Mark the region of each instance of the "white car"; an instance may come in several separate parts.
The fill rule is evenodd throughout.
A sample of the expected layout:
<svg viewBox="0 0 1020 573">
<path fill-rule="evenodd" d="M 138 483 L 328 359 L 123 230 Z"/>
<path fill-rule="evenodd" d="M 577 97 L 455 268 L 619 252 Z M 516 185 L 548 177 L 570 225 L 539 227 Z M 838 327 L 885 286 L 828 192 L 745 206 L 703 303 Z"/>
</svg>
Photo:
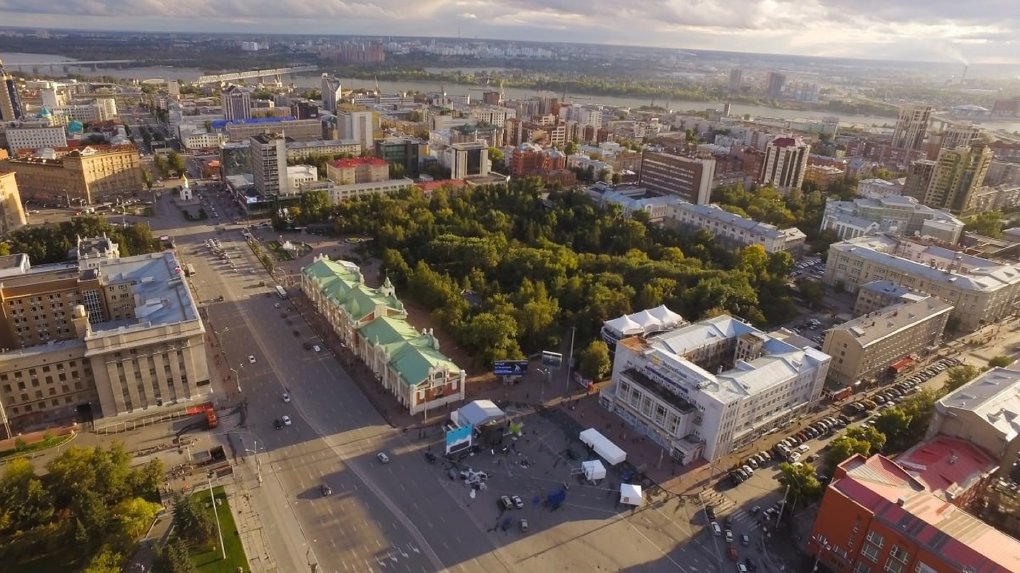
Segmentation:
<svg viewBox="0 0 1020 573">
<path fill-rule="evenodd" d="M 321 352 L 321 347 L 318 345 L 313 345 L 313 350 L 316 352 Z"/>
<path fill-rule="evenodd" d="M 290 393 L 284 393 L 282 396 L 283 402 L 288 403 L 292 402 L 291 401 L 291 398 L 289 394 Z"/>
<path fill-rule="evenodd" d="M 249 355 L 248 358 L 248 360 L 250 364 L 254 364 L 256 363 L 256 359 L 254 355 Z"/>
<path fill-rule="evenodd" d="M 285 415 L 280 419 L 282 419 L 284 426 L 288 426 L 292 425 L 292 422 L 289 416 Z"/>
<path fill-rule="evenodd" d="M 377 452 L 377 458 L 380 462 L 384 464 L 389 463 L 390 459 L 387 454 L 383 452 L 379 452 L 378 454 Z"/>
</svg>

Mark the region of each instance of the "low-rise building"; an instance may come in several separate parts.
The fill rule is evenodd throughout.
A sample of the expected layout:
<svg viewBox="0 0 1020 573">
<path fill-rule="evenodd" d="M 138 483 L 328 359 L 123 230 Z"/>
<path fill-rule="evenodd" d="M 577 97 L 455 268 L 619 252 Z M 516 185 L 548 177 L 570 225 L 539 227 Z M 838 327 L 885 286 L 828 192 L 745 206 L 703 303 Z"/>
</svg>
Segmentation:
<svg viewBox="0 0 1020 573">
<path fill-rule="evenodd" d="M 768 253 L 782 252 L 799 253 L 805 245 L 806 235 L 795 227 L 782 229 L 767 223 L 762 223 L 729 212 L 716 205 L 696 205 L 685 202 L 678 202 L 670 206 L 664 225 L 686 232 L 705 230 L 711 232 L 717 240 L 736 249 L 759 243 Z"/>
<path fill-rule="evenodd" d="M 243 121 L 227 122 L 223 128 L 230 141 L 243 141 L 255 136 L 270 133 L 285 133 L 287 138 L 297 141 L 312 141 L 322 138 L 322 122 L 318 119 L 301 120 L 297 119 L 259 118 Z M 218 122 L 213 122 L 214 127 Z"/>
<path fill-rule="evenodd" d="M 68 202 L 77 201 L 87 204 L 98 203 L 117 197 L 131 196 L 143 190 L 143 181 L 138 150 L 134 145 L 99 145 L 72 149 L 66 148 L 54 150 L 52 154 L 5 160 L 0 165 L 0 169 L 16 172 L 21 198 L 46 202 L 57 200 Z"/>
<path fill-rule="evenodd" d="M 327 179 L 341 185 L 346 185 L 358 183 L 381 182 L 389 179 L 389 165 L 385 160 L 374 157 L 359 157 L 361 158 L 341 159 L 327 163 Z"/>
<path fill-rule="evenodd" d="M 983 373 L 971 381 L 938 400 L 926 436 L 945 435 L 955 437 L 979 447 L 988 452 L 997 460 L 999 468 L 997 477 L 1009 476 L 1020 456 L 1020 382 L 1020 370 L 1001 368 L 994 368 Z"/>
<path fill-rule="evenodd" d="M 638 336 L 621 339 L 616 346 L 611 385 L 600 393 L 600 404 L 666 450 L 673 459 L 684 465 L 703 459 L 714 461 L 749 444 L 807 411 L 820 398 L 831 357 L 811 348 L 799 349 L 730 316 L 722 315 L 645 338 Z"/>
<path fill-rule="evenodd" d="M 828 377 L 839 385 L 851 386 L 863 380 L 877 378 L 903 358 L 928 352 L 940 344 L 952 306 L 938 298 L 928 296 L 922 300 L 892 305 L 831 328 L 827 333 L 821 350 L 832 358 Z"/>
<path fill-rule="evenodd" d="M 853 312 L 855 317 L 878 311 L 886 307 L 893 305 L 923 300 L 930 295 L 925 294 L 887 280 L 875 280 L 861 286 L 858 291 Z"/>
<path fill-rule="evenodd" d="M 830 570 L 840 573 L 884 572 L 955 573 L 965 572 L 1010 573 L 1020 570 L 1020 542 L 984 523 L 964 509 L 983 490 L 996 463 L 985 451 L 965 441 L 944 436 L 938 436 L 906 452 L 894 461 L 878 453 L 866 459 L 858 454 L 839 464 L 824 496 L 808 542 L 808 551 Z"/>
<path fill-rule="evenodd" d="M 301 288 L 332 327 L 335 333 L 374 374 L 382 389 L 391 393 L 413 415 L 464 400 L 466 373 L 440 351 L 438 338 L 430 331 L 418 331 L 407 322 L 407 314 L 388 279 L 378 289 L 367 286 L 358 265 L 345 261 L 333 261 L 322 254 L 301 271 Z"/>
<path fill-rule="evenodd" d="M 840 240 L 844 240 L 881 233 L 887 233 L 911 236 L 926 236 L 950 244 L 959 243 L 965 223 L 947 212 L 930 208 L 920 203 L 913 197 L 891 195 L 877 198 L 857 198 L 851 201 L 827 200 L 820 230 L 832 230 Z"/>
<path fill-rule="evenodd" d="M 865 197 L 874 197 L 897 196 L 902 195 L 903 189 L 903 183 L 896 181 L 890 181 L 872 178 L 859 181 L 857 189 L 858 195 Z"/>
<path fill-rule="evenodd" d="M 206 403 L 213 395 L 205 349 L 205 330 L 195 301 L 173 251 L 119 258 L 114 244 L 105 238 L 80 241 L 77 262 L 32 267 L 26 255 L 0 256 L 0 349 L 0 404 L 14 431 L 76 418 L 95 419 L 97 426 L 112 425 L 124 420 L 162 416 Z"/>
<path fill-rule="evenodd" d="M 838 242 L 830 246 L 823 280 L 825 284 L 853 293 L 862 285 L 875 280 L 886 280 L 942 299 L 954 306 L 950 321 L 956 321 L 958 329 L 970 332 L 1015 313 L 1020 302 L 1020 266 L 987 260 L 916 239 L 879 235 Z"/>
</svg>

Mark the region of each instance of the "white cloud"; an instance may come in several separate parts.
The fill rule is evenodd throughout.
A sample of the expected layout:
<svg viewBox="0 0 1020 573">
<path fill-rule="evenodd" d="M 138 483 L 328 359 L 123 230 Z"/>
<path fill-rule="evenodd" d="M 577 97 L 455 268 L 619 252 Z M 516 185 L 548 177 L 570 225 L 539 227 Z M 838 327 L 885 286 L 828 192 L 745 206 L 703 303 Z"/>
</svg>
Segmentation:
<svg viewBox="0 0 1020 573">
<path fill-rule="evenodd" d="M 575 41 L 701 49 L 860 57 L 917 58 L 946 61 L 1020 61 L 1013 38 L 1020 37 L 1020 13 L 1015 0 L 723 0 L 459 0 L 221 0 L 215 3 L 204 0 L 50 0 L 0 0 L 0 22 L 10 25 L 110 29 L 221 32 L 355 34 L 454 36 L 459 25 L 472 37 L 517 40 Z"/>
</svg>

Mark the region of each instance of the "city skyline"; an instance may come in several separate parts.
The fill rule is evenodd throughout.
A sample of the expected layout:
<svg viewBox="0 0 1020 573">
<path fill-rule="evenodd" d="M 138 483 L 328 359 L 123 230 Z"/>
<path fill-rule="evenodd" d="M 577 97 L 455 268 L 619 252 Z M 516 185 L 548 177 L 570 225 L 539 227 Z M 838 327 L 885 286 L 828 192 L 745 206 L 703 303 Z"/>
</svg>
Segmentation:
<svg viewBox="0 0 1020 573">
<path fill-rule="evenodd" d="M 499 3 L 488 0 L 381 0 L 375 3 L 343 2 L 316 4 L 297 1 L 212 4 L 190 0 L 170 6 L 158 2 L 54 3 L 41 4 L 24 0 L 0 0 L 0 18 L 6 25 L 43 28 L 73 27 L 86 30 L 274 34 L 344 34 L 451 37 L 464 39 L 569 42 L 776 54 L 811 54 L 815 56 L 891 60 L 908 60 L 978 64 L 1020 63 L 1020 50 L 1016 50 L 1020 21 L 1008 1 L 987 0 L 965 5 L 910 2 L 857 2 L 850 12 L 841 0 L 806 0 L 795 4 L 778 0 L 713 1 L 705 2 L 647 0 L 623 7 L 603 0 L 582 3 L 575 0 L 511 0 Z M 633 24 L 619 27 L 621 19 Z"/>
</svg>

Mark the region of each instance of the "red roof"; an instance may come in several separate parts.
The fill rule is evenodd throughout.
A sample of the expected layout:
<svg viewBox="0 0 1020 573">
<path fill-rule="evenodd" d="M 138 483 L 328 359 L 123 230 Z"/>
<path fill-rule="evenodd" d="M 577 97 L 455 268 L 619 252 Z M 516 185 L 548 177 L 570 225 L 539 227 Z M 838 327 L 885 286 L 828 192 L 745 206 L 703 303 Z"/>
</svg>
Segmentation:
<svg viewBox="0 0 1020 573">
<path fill-rule="evenodd" d="M 870 511 L 875 519 L 912 540 L 915 544 L 941 556 L 945 562 L 969 566 L 982 573 L 1006 573 L 1020 571 L 1020 542 L 988 525 L 947 500 L 950 494 L 959 496 L 961 487 L 971 484 L 975 478 L 993 470 L 996 465 L 987 454 L 966 442 L 953 438 L 939 436 L 906 452 L 896 463 L 883 455 L 874 455 L 866 460 L 856 455 L 839 465 L 847 473 L 829 486 L 848 499 Z"/>
<path fill-rule="evenodd" d="M 332 163 L 333 166 L 339 168 L 353 168 L 362 165 L 382 166 L 388 164 L 385 160 L 375 157 L 358 157 L 360 158 L 344 159 L 338 159 Z"/>
<path fill-rule="evenodd" d="M 445 180 L 429 181 L 416 183 L 417 187 L 426 192 L 430 192 L 440 188 L 448 186 L 451 187 L 463 187 L 467 184 L 464 180 L 458 179 Z"/>
<path fill-rule="evenodd" d="M 772 144 L 777 147 L 785 147 L 797 145 L 798 141 L 794 138 L 790 137 L 779 137 L 772 141 Z"/>
</svg>

